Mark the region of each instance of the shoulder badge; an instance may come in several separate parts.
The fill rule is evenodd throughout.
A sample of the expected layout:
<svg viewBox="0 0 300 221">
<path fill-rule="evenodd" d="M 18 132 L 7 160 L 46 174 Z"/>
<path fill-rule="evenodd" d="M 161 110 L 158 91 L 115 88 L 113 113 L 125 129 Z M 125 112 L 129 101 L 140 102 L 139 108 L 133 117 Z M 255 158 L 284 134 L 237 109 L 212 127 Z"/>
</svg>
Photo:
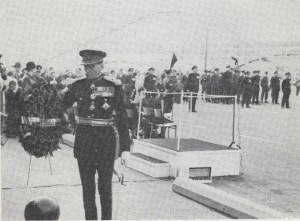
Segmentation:
<svg viewBox="0 0 300 221">
<path fill-rule="evenodd" d="M 114 78 L 110 76 L 104 76 L 104 79 L 113 83 L 116 85 L 122 85 L 121 81 L 118 79 Z"/>
</svg>

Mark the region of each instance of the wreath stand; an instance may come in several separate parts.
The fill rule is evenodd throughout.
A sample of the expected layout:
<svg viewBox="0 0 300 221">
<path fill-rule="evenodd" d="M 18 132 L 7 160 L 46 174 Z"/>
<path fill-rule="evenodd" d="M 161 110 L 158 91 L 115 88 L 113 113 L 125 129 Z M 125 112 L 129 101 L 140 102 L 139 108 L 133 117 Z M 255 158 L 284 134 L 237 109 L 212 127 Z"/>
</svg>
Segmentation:
<svg viewBox="0 0 300 221">
<path fill-rule="evenodd" d="M 32 155 L 30 155 L 29 164 L 28 172 L 27 181 L 27 186 L 28 188 L 29 180 L 30 176 L 31 166 Z M 50 156 L 48 153 L 47 155 L 49 163 L 50 174 L 52 175 L 53 174 L 52 171 L 51 163 Z"/>
</svg>

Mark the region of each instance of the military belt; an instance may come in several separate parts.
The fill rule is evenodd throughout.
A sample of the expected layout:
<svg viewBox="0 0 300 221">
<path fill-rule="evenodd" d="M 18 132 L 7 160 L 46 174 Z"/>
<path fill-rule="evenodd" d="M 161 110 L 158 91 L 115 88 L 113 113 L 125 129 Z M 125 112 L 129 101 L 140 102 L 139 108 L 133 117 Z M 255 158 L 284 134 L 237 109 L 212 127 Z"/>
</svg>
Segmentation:
<svg viewBox="0 0 300 221">
<path fill-rule="evenodd" d="M 115 123 L 114 119 L 101 119 L 89 118 L 85 118 L 76 116 L 75 121 L 76 119 L 76 123 L 82 125 L 99 126 L 111 126 L 115 125 Z"/>
</svg>

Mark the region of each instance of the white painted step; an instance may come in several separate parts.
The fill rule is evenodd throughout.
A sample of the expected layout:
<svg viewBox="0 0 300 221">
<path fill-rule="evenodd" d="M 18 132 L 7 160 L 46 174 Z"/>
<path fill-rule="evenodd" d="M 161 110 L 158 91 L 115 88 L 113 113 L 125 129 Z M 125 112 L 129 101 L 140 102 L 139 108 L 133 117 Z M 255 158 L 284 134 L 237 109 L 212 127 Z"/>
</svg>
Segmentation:
<svg viewBox="0 0 300 221">
<path fill-rule="evenodd" d="M 129 158 L 126 163 L 126 166 L 135 170 L 143 173 L 152 177 L 157 177 L 155 178 L 162 177 L 169 177 L 170 173 L 170 164 L 167 162 L 162 161 L 139 153 L 131 153 Z"/>
<path fill-rule="evenodd" d="M 71 134 L 63 134 L 62 137 L 62 142 L 67 145 L 71 147 L 74 147 L 75 137 L 75 135 Z"/>
</svg>

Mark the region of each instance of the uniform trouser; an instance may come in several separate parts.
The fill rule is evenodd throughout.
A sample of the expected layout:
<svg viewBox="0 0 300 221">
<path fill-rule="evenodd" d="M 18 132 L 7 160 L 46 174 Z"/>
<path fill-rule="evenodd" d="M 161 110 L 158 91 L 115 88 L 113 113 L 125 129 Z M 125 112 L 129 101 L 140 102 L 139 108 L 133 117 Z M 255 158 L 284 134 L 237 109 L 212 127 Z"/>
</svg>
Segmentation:
<svg viewBox="0 0 300 221">
<path fill-rule="evenodd" d="M 272 95 L 271 93 L 272 97 L 272 103 L 278 104 L 279 90 L 276 90 L 272 89 Z"/>
<path fill-rule="evenodd" d="M 193 101 L 189 102 L 189 111 L 191 111 L 193 111 L 191 112 L 195 111 L 196 102 L 197 98 L 197 94 L 193 94 L 193 96 L 191 100 Z M 192 104 L 192 110 L 191 109 L 191 102 Z"/>
<path fill-rule="evenodd" d="M 248 107 L 249 107 L 251 96 L 251 91 L 244 91 L 242 95 L 242 107 L 243 107 L 245 103 L 247 108 Z"/>
<path fill-rule="evenodd" d="M 218 91 L 219 87 L 218 84 L 212 84 L 211 93 L 213 95 L 218 95 Z M 212 98 L 212 102 L 214 103 L 218 102 L 218 98 Z"/>
<path fill-rule="evenodd" d="M 240 102 L 240 98 L 242 94 L 242 92 L 243 92 L 241 87 L 238 88 L 237 98 L 237 102 Z"/>
<path fill-rule="evenodd" d="M 253 102 L 258 103 L 259 101 L 259 86 L 257 85 L 256 84 L 253 88 L 252 103 L 255 103 Z"/>
<path fill-rule="evenodd" d="M 300 88 L 300 86 L 297 86 L 296 89 L 296 96 L 300 95 L 299 94 Z"/>
<path fill-rule="evenodd" d="M 261 100 L 262 102 L 264 98 L 266 103 L 267 100 L 268 98 L 268 88 L 263 88 L 262 86 Z"/>
<path fill-rule="evenodd" d="M 173 108 L 173 96 L 171 95 L 166 95 L 166 97 L 164 99 L 164 113 L 171 113 L 171 112 Z"/>
<path fill-rule="evenodd" d="M 80 176 L 82 184 L 83 198 L 85 213 L 85 220 L 97 220 L 97 210 L 95 198 L 96 189 L 95 180 L 95 174 L 97 170 L 98 176 L 98 189 L 100 197 L 101 209 L 101 220 L 108 220 L 112 219 L 112 179 L 114 164 L 114 151 L 110 151 L 112 156 L 109 156 L 109 159 L 94 161 L 79 159 L 77 159 L 79 168 Z"/>
<path fill-rule="evenodd" d="M 289 101 L 290 93 L 292 92 L 289 91 L 285 91 L 287 92 L 283 92 L 282 102 L 281 105 L 282 107 L 286 106 L 286 108 L 289 108 Z"/>
</svg>

